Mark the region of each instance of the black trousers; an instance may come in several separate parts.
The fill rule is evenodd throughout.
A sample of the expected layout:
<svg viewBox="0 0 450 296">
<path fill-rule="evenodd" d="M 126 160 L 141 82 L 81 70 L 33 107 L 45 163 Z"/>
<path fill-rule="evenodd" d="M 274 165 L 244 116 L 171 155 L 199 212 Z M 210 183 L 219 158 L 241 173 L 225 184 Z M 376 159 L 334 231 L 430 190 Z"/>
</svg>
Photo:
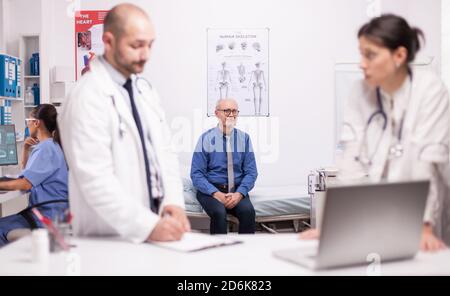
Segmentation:
<svg viewBox="0 0 450 296">
<path fill-rule="evenodd" d="M 197 199 L 211 220 L 210 225 L 210 234 L 227 234 L 227 214 L 230 214 L 236 217 L 239 221 L 239 234 L 254 234 L 256 226 L 255 217 L 255 211 L 249 197 L 247 196 L 240 201 L 234 209 L 226 209 L 224 205 L 213 197 L 202 193 L 198 191 L 197 194 Z"/>
</svg>

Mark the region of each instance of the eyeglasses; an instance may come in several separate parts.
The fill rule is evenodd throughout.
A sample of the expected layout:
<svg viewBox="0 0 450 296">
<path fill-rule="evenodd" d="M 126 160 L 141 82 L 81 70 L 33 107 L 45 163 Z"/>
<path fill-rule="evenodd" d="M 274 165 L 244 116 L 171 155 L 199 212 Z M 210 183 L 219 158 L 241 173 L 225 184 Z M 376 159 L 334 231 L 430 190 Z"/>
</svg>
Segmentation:
<svg viewBox="0 0 450 296">
<path fill-rule="evenodd" d="M 240 111 L 236 109 L 219 109 L 217 111 L 225 112 L 223 113 L 227 116 L 231 116 L 229 115 L 233 114 L 233 116 L 237 116 L 238 115 Z"/>
<path fill-rule="evenodd" d="M 39 119 L 31 118 L 26 118 L 25 121 L 27 125 L 29 122 L 37 121 Z"/>
</svg>

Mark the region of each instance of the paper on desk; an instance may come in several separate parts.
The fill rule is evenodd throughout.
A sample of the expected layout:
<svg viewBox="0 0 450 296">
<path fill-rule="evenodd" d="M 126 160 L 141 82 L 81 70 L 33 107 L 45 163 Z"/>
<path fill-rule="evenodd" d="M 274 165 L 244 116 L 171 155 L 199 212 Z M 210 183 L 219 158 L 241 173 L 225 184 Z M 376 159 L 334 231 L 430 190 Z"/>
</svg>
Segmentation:
<svg viewBox="0 0 450 296">
<path fill-rule="evenodd" d="M 242 243 L 243 242 L 229 237 L 220 237 L 203 234 L 197 233 L 185 233 L 180 241 L 170 242 L 153 242 L 153 244 L 159 246 L 182 252 L 194 252 L 212 248 Z"/>
</svg>

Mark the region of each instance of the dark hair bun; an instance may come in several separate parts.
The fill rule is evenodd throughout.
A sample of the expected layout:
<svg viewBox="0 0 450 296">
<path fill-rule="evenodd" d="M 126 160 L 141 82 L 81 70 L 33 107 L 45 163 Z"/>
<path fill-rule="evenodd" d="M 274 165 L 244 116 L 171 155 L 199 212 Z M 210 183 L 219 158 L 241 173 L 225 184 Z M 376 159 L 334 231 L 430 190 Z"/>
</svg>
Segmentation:
<svg viewBox="0 0 450 296">
<path fill-rule="evenodd" d="M 421 48 L 422 44 L 420 38 L 425 39 L 423 31 L 418 28 L 412 28 L 405 19 L 399 16 L 391 14 L 385 14 L 370 21 L 370 22 L 362 26 L 358 33 L 359 38 L 363 36 L 394 51 L 400 47 L 406 48 L 408 52 L 407 63 L 414 61 L 417 53 Z"/>
</svg>

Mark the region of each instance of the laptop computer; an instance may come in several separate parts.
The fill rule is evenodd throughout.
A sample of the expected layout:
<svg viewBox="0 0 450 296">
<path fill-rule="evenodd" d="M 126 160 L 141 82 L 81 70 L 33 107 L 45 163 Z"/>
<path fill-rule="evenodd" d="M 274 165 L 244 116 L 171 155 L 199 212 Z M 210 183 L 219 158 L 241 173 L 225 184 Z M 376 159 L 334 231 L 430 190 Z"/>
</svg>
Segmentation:
<svg viewBox="0 0 450 296">
<path fill-rule="evenodd" d="M 365 184 L 337 186 L 330 187 L 327 191 L 319 244 L 317 249 L 295 249 L 274 251 L 274 255 L 278 258 L 316 270 L 371 263 L 372 258 L 379 258 L 382 262 L 413 258 L 419 249 L 424 213 L 429 187 L 429 181 L 417 181 L 413 182 Z"/>
</svg>

